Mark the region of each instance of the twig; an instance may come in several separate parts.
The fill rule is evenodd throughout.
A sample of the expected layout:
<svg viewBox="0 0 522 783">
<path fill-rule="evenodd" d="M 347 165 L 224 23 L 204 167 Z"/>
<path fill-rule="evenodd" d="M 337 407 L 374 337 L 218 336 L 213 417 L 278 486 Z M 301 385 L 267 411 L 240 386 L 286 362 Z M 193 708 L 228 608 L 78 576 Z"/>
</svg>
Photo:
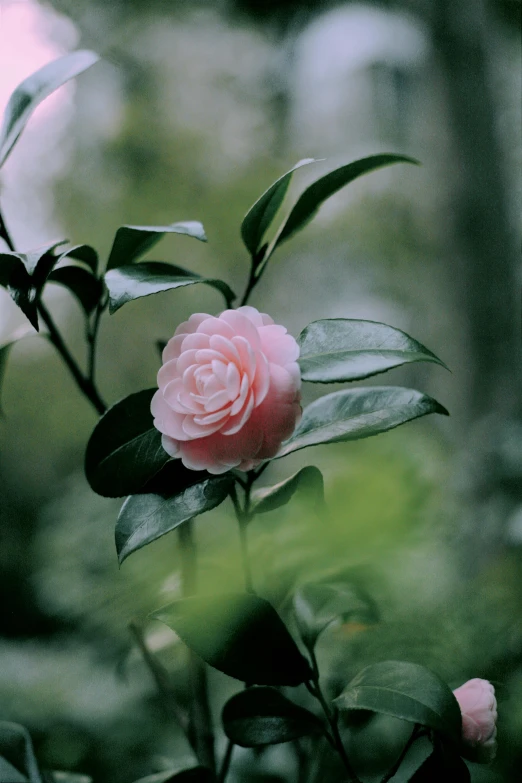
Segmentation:
<svg viewBox="0 0 522 783">
<path fill-rule="evenodd" d="M 380 783 L 388 783 L 397 772 L 414 742 L 422 735 L 422 729 L 419 724 L 415 724 L 411 735 L 398 758 L 389 771 L 385 774 Z"/>
<path fill-rule="evenodd" d="M 189 648 L 189 673 L 191 688 L 190 713 L 190 729 L 194 739 L 196 756 L 201 764 L 215 773 L 216 767 L 214 744 L 214 738 L 208 691 L 207 673 L 204 662 Z M 178 528 L 178 535 L 181 557 L 181 571 L 182 591 L 185 598 L 197 593 L 197 571 L 196 548 L 193 533 L 193 520 L 189 520 Z"/>
<path fill-rule="evenodd" d="M 331 731 L 331 737 L 326 735 L 337 751 L 341 759 L 348 774 L 349 783 L 361 783 L 361 782 L 352 767 L 343 744 L 338 727 L 337 720 L 337 713 L 331 709 L 321 689 L 319 681 L 319 674 L 316 657 L 314 652 L 310 651 L 313 673 L 313 679 L 305 684 L 310 693 L 319 701 Z"/>
<path fill-rule="evenodd" d="M 229 770 L 231 760 L 234 747 L 234 743 L 229 739 L 226 750 L 218 777 L 218 783 L 224 783 Z"/>
<path fill-rule="evenodd" d="M 135 622 L 130 622 L 129 628 L 134 637 L 146 663 L 153 677 L 162 700 L 165 709 L 168 715 L 173 714 L 190 742 L 189 727 L 189 718 L 187 712 L 179 705 L 171 682 L 167 671 L 147 647 L 142 630 Z"/>
</svg>

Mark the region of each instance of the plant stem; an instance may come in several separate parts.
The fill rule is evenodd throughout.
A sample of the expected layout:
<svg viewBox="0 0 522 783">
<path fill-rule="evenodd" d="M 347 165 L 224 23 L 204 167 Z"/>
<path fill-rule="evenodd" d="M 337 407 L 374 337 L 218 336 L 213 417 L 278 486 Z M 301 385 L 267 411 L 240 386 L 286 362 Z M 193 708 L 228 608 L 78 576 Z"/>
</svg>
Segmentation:
<svg viewBox="0 0 522 783">
<path fill-rule="evenodd" d="M 91 379 L 83 375 L 77 363 L 65 344 L 51 316 L 44 303 L 41 300 L 38 304 L 38 311 L 49 332 L 49 339 L 55 347 L 65 363 L 79 388 L 100 415 L 106 411 L 107 407 L 100 395 Z"/>
<path fill-rule="evenodd" d="M 253 290 L 259 279 L 255 275 L 254 266 L 254 262 L 252 259 L 252 263 L 249 277 L 246 288 L 240 303 L 239 307 L 246 305 L 251 294 Z"/>
<path fill-rule="evenodd" d="M 223 758 L 222 765 L 218 777 L 218 783 L 224 783 L 226 779 L 229 769 L 233 751 L 234 747 L 234 743 L 229 739 L 227 746 L 225 754 Z"/>
<path fill-rule="evenodd" d="M 394 764 L 389 771 L 385 774 L 380 783 L 388 783 L 391 779 L 398 771 L 408 752 L 415 741 L 421 734 L 422 730 L 419 724 L 415 724 L 411 736 Z"/>
<path fill-rule="evenodd" d="M 95 381 L 96 357 L 97 339 L 101 316 L 106 308 L 107 304 L 107 299 L 104 297 L 98 302 L 91 327 L 87 329 L 87 340 L 89 348 L 88 355 L 88 370 L 87 375 L 90 382 L 94 385 Z"/>
<path fill-rule="evenodd" d="M 248 548 L 247 528 L 248 524 L 252 518 L 250 511 L 250 498 L 251 486 L 256 477 L 249 474 L 246 485 L 242 484 L 245 491 L 245 497 L 243 508 L 239 501 L 235 484 L 232 487 L 230 494 L 238 522 L 240 544 L 241 550 L 241 557 L 244 575 L 245 587 L 246 591 L 250 593 L 255 593 L 249 557 Z"/>
<path fill-rule="evenodd" d="M 189 718 L 187 713 L 179 704 L 167 671 L 147 647 L 145 639 L 142 630 L 135 622 L 131 622 L 129 628 L 134 637 L 146 663 L 152 675 L 163 703 L 165 709 L 168 715 L 173 714 L 190 742 L 189 723 Z"/>
<path fill-rule="evenodd" d="M 342 760 L 348 776 L 349 783 L 361 783 L 361 782 L 352 767 L 343 744 L 338 727 L 336 711 L 332 710 L 327 701 L 320 687 L 317 661 L 314 651 L 310 650 L 313 673 L 313 678 L 311 682 L 307 682 L 306 686 L 310 693 L 318 700 L 320 704 L 331 731 L 332 735 L 330 739 L 333 740 L 333 745 Z"/>
<path fill-rule="evenodd" d="M 14 244 L 11 238 L 4 220 L 4 219 L 2 214 L 0 210 L 0 237 L 4 240 L 8 247 L 12 252 L 16 252 L 15 249 Z"/>
<path fill-rule="evenodd" d="M 214 738 L 208 691 L 207 673 L 204 662 L 189 648 L 189 675 L 191 687 L 190 716 L 190 728 L 193 738 L 196 755 L 200 763 L 215 773 L 216 769 L 214 746 Z M 183 597 L 188 597 L 197 593 L 197 553 L 193 533 L 193 520 L 189 520 L 178 528 L 178 534 L 181 557 L 181 576 Z"/>
</svg>

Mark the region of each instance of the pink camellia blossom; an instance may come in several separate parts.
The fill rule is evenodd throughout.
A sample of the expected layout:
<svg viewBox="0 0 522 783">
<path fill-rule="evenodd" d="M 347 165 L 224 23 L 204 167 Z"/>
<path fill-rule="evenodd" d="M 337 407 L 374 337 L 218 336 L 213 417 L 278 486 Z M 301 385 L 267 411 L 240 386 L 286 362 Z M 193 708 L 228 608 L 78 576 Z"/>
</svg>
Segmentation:
<svg viewBox="0 0 522 783">
<path fill-rule="evenodd" d="M 496 732 L 497 706 L 494 687 L 489 681 L 479 678 L 475 678 L 468 681 L 453 692 L 459 704 L 462 715 L 462 739 L 464 744 L 475 750 L 474 760 L 485 762 L 491 761 L 496 753 Z"/>
<path fill-rule="evenodd" d="M 187 468 L 220 474 L 235 467 L 245 472 L 276 454 L 282 442 L 291 435 L 301 414 L 300 399 L 300 373 L 297 361 L 300 347 L 283 326 L 276 325 L 271 317 L 247 305 L 234 310 L 226 310 L 217 317 L 198 312 L 178 327 L 163 351 L 163 364 L 158 373 L 158 390 L 150 403 L 155 426 L 162 434 L 162 446 L 173 457 L 179 457 Z"/>
</svg>

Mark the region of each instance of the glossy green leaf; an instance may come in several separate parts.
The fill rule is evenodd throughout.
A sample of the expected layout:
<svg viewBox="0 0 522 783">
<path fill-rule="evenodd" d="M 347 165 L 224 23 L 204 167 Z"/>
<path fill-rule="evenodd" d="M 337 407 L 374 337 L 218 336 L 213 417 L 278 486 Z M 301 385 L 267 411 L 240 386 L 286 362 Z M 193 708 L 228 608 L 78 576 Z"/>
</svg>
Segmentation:
<svg viewBox="0 0 522 783">
<path fill-rule="evenodd" d="M 103 293 L 103 286 L 100 280 L 95 277 L 83 267 L 70 265 L 71 266 L 62 266 L 53 270 L 49 276 L 48 281 L 59 284 L 67 288 L 78 300 L 85 313 L 89 315 L 94 311 Z"/>
<path fill-rule="evenodd" d="M 324 507 L 324 484 L 323 477 L 319 469 L 313 466 L 307 466 L 288 478 L 270 487 L 261 488 L 252 492 L 252 513 L 260 514 L 272 511 L 288 503 L 295 493 L 299 490 L 308 493 L 313 499 L 314 505 L 317 512 Z"/>
<path fill-rule="evenodd" d="M 436 363 L 445 367 L 444 363 L 423 345 L 399 330 L 381 323 L 363 320 L 341 319 L 326 319 L 313 322 L 305 328 L 298 338 L 300 349 L 299 363 L 303 380 L 312 382 L 327 383 L 360 380 L 404 364 L 423 361 Z"/>
<path fill-rule="evenodd" d="M 418 164 L 418 161 L 406 156 L 393 154 L 379 154 L 358 160 L 338 168 L 317 180 L 304 191 L 292 209 L 276 242 L 275 248 L 288 239 L 295 233 L 305 227 L 312 219 L 318 211 L 320 207 L 328 198 L 359 177 L 383 167 L 397 163 L 409 163 Z"/>
<path fill-rule="evenodd" d="M 153 617 L 163 622 L 175 631 L 191 649 L 210 665 L 230 676 L 251 684 L 296 686 L 308 679 L 311 675 L 308 663 L 301 654 L 283 622 L 269 602 L 253 594 L 228 593 L 220 595 L 191 597 L 177 601 L 154 613 Z"/>
<path fill-rule="evenodd" d="M 1 255 L 0 260 L 2 271 L 0 275 L 1 280 L 6 280 L 6 287 L 13 300 L 26 316 L 34 328 L 38 331 L 39 327 L 38 316 L 38 303 L 47 278 L 58 259 L 52 252 L 55 248 L 61 245 L 65 241 L 59 241 L 26 253 L 5 253 Z"/>
<path fill-rule="evenodd" d="M 236 295 L 225 282 L 217 279 L 203 277 L 177 266 L 167 263 L 150 261 L 114 268 L 106 273 L 105 280 L 110 296 L 109 309 L 112 314 L 128 302 L 149 295 L 193 284 L 201 283 L 211 286 L 223 294 L 227 307 L 231 307 Z"/>
<path fill-rule="evenodd" d="M 450 738 L 458 744 L 462 729 L 460 708 L 456 699 L 448 685 L 434 673 L 423 666 L 409 662 L 391 661 L 385 661 L 366 667 L 353 679 L 334 702 L 339 710 L 365 710 L 390 715 L 428 727 Z"/>
<path fill-rule="evenodd" d="M 67 258 L 70 258 L 74 260 L 79 261 L 85 265 L 96 275 L 98 264 L 98 255 L 95 249 L 88 245 L 82 244 L 84 245 L 76 245 L 70 248 L 60 255 L 58 260 L 61 261 Z"/>
<path fill-rule="evenodd" d="M 227 498 L 234 481 L 229 475 L 208 478 L 169 497 L 164 497 L 157 494 L 142 494 L 130 496 L 123 505 L 117 521 L 115 535 L 117 553 L 120 564 L 131 554 L 174 529 L 184 522 L 217 506 Z"/>
<path fill-rule="evenodd" d="M 175 772 L 169 771 L 156 773 L 140 779 L 134 783 L 216 783 L 216 779 L 213 773 L 205 767 L 198 766 L 193 768 Z"/>
<path fill-rule="evenodd" d="M 432 413 L 448 414 L 445 408 L 430 397 L 414 390 L 398 387 L 360 387 L 323 396 L 309 405 L 304 411 L 301 421 L 290 439 L 285 442 L 275 458 L 279 458 L 298 450 L 309 446 L 353 440 L 369 437 L 389 430 L 414 419 Z"/>
<path fill-rule="evenodd" d="M 129 225 L 121 227 L 117 230 L 107 265 L 107 271 L 119 266 L 128 265 L 137 260 L 151 248 L 167 233 L 175 233 L 189 236 L 207 242 L 206 237 L 202 223 L 195 221 L 179 222 L 164 226 L 133 226 Z"/>
<path fill-rule="evenodd" d="M 295 704 L 274 688 L 266 687 L 252 687 L 234 695 L 225 705 L 222 715 L 223 728 L 227 736 L 234 744 L 244 747 L 258 747 L 291 741 L 303 736 L 325 733 L 323 724 L 313 713 Z"/>
<path fill-rule="evenodd" d="M 12 783 L 43 783 L 34 753 L 32 741 L 28 731 L 23 726 L 13 723 L 1 721 L 0 726 L 0 780 Z"/>
<path fill-rule="evenodd" d="M 91 488 L 100 495 L 108 497 L 119 497 L 140 492 L 146 483 L 152 479 L 170 458 L 161 445 L 161 433 L 154 427 L 149 405 L 156 389 L 147 389 L 131 395 L 113 405 L 99 420 L 88 442 L 85 461 L 85 473 Z"/>
<path fill-rule="evenodd" d="M 0 285 L 6 288 L 9 284 L 10 278 L 13 272 L 17 268 L 24 268 L 24 263 L 22 255 L 14 252 L 2 252 L 0 255 Z"/>
<path fill-rule="evenodd" d="M 80 50 L 68 54 L 44 66 L 20 83 L 11 96 L 5 109 L 2 127 L 0 131 L 0 167 L 4 163 L 11 151 L 33 112 L 40 103 L 58 88 L 68 81 L 81 73 L 98 61 L 98 55 L 91 51 L 85 50 Z"/>
<path fill-rule="evenodd" d="M 315 162 L 314 159 L 303 159 L 270 186 L 254 204 L 250 209 L 243 220 L 241 227 L 241 235 L 244 243 L 254 260 L 260 249 L 263 237 L 270 226 L 286 194 L 295 170 L 305 165 Z"/>
<path fill-rule="evenodd" d="M 375 623 L 378 619 L 378 613 L 375 603 L 371 597 L 358 586 L 342 582 L 306 583 L 298 589 L 294 595 L 293 602 L 293 609 L 296 622 L 301 638 L 308 649 L 313 649 L 320 635 L 328 626 L 337 621 L 344 622 L 355 619 L 367 623 Z"/>
</svg>

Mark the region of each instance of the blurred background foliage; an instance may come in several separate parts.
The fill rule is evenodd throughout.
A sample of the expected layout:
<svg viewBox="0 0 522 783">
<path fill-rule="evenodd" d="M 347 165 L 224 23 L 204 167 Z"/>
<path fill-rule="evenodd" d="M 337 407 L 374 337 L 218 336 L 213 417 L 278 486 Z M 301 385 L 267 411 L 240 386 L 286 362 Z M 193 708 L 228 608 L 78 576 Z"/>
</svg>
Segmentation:
<svg viewBox="0 0 522 783">
<path fill-rule="evenodd" d="M 397 166 L 359 181 L 330 201 L 310 227 L 277 254 L 252 302 L 297 333 L 311 320 L 323 317 L 363 317 L 403 328 L 436 352 L 452 369 L 451 375 L 432 365 L 395 369 L 383 383 L 414 386 L 435 396 L 452 411 L 449 421 L 423 421 L 368 441 L 305 452 L 276 463 L 262 478 L 268 484 L 309 463 L 323 469 L 330 515 L 320 519 L 304 500 L 258 518 L 251 527 L 255 585 L 285 613 L 294 585 L 331 572 L 364 585 L 379 606 L 378 624 L 350 623 L 328 630 L 319 654 L 332 695 L 366 663 L 393 657 L 430 665 L 454 687 L 477 675 L 495 683 L 500 704 L 498 761 L 489 769 L 473 768 L 473 782 L 519 781 L 522 762 L 522 449 L 520 326 L 520 102 L 520 0 L 410 0 L 369 3 L 299 0 L 131 1 L 0 0 L 0 47 L 27 24 L 55 55 L 80 45 L 96 49 L 105 58 L 44 115 L 35 118 L 4 170 L 1 205 L 18 246 L 25 250 L 59 236 L 90 243 L 106 254 L 117 226 L 202 219 L 210 241 L 204 246 L 181 237 L 167 237 L 152 257 L 223 278 L 241 294 L 249 264 L 237 230 L 245 211 L 263 190 L 302 156 L 328 158 L 296 176 L 296 188 L 342 161 L 382 150 L 407 153 L 422 161 L 422 168 Z M 174 634 L 146 621 L 146 614 L 178 594 L 177 537 L 166 536 L 117 567 L 112 533 L 120 502 L 95 497 L 82 475 L 83 451 L 96 419 L 50 346 L 38 336 L 29 336 L 11 352 L 3 391 L 0 430 L 0 717 L 29 727 L 43 766 L 84 771 L 100 783 L 122 783 L 191 760 L 190 751 L 162 705 L 127 627 L 132 620 L 142 625 L 185 699 L 184 651 Z M 168 338 L 189 313 L 221 308 L 216 292 L 201 289 L 167 293 L 132 303 L 102 324 L 98 378 L 109 402 L 155 383 L 159 360 L 154 341 Z M 197 520 L 201 589 L 241 585 L 238 540 L 228 504 Z M 233 781 L 298 780 L 299 755 L 288 745 L 260 753 L 236 752 Z M 396 749 L 403 727 L 381 720 L 373 725 L 349 726 L 356 747 L 365 747 L 370 732 L 379 739 L 375 757 L 358 759 L 370 772 Z M 80 309 L 57 288 L 47 296 L 68 341 L 80 358 L 84 349 Z M 23 320 L 8 297 L 0 291 L 0 336 L 5 339 Z M 237 685 L 223 675 L 212 673 L 215 715 Z M 318 392 L 305 389 L 305 402 Z"/>
</svg>

